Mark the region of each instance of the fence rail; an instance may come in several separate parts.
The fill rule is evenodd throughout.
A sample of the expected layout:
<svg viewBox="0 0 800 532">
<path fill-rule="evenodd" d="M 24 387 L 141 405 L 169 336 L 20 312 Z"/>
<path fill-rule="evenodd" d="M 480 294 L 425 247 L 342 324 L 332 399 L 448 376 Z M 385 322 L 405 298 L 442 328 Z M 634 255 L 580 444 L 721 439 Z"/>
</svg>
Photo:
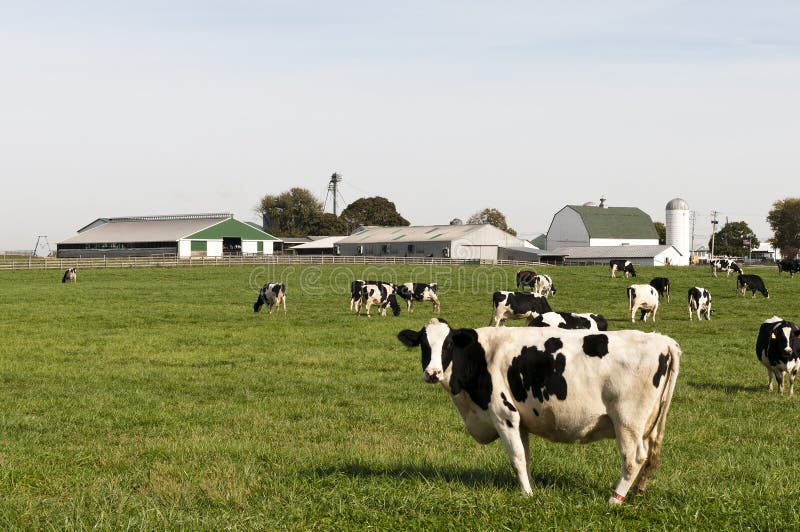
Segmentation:
<svg viewBox="0 0 800 532">
<path fill-rule="evenodd" d="M 340 256 L 326 255 L 240 255 L 238 256 L 180 258 L 175 256 L 167 257 L 103 257 L 81 258 L 0 257 L 0 270 L 63 269 L 72 267 L 80 269 L 115 268 L 182 267 L 207 266 L 267 265 L 306 265 L 339 264 L 368 265 L 376 264 L 387 265 L 402 264 L 425 265 L 460 265 L 469 264 L 480 265 L 529 266 L 542 263 L 513 260 L 460 259 L 446 258 L 414 257 Z"/>
</svg>

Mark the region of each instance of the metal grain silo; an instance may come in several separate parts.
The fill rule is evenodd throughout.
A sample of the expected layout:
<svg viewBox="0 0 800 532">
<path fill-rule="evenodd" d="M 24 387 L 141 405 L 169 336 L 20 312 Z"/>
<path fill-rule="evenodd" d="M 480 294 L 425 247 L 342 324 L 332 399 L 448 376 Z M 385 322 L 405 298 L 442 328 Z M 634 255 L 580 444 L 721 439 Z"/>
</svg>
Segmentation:
<svg viewBox="0 0 800 532">
<path fill-rule="evenodd" d="M 681 254 L 680 260 L 677 265 L 689 265 L 692 242 L 692 214 L 686 201 L 680 198 L 675 198 L 668 202 L 666 206 L 666 244 L 674 246 Z"/>
</svg>

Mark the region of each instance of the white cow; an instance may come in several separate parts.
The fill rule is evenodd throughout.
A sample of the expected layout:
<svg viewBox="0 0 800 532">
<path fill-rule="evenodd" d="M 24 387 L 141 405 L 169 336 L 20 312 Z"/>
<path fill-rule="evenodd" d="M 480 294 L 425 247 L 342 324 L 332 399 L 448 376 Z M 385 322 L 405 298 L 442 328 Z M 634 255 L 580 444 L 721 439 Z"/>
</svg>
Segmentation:
<svg viewBox="0 0 800 532">
<path fill-rule="evenodd" d="M 556 294 L 556 290 L 550 276 L 545 274 L 539 274 L 534 277 L 533 282 L 532 292 L 546 297 Z"/>
<path fill-rule="evenodd" d="M 690 321 L 694 320 L 692 314 L 696 312 L 698 320 L 701 321 L 704 314 L 707 320 L 709 320 L 711 315 L 711 296 L 709 291 L 701 287 L 691 287 L 688 292 L 688 309 Z"/>
<path fill-rule="evenodd" d="M 622 474 L 609 500 L 612 505 L 622 503 L 631 487 L 637 486 L 640 493 L 644 491 L 650 474 L 659 462 L 667 415 L 679 370 L 681 350 L 674 340 L 666 336 L 634 330 L 594 332 L 543 327 L 452 329 L 445 321 L 434 318 L 419 331 L 402 330 L 397 337 L 406 347 L 421 346 L 423 378 L 427 383 L 440 383 L 450 395 L 471 436 L 482 445 L 501 437 L 524 494 L 532 494 L 529 478 L 529 433 L 562 443 L 587 443 L 602 439 L 617 439 L 622 464 Z"/>
<path fill-rule="evenodd" d="M 648 315 L 652 314 L 652 321 L 655 322 L 655 317 L 659 304 L 659 295 L 657 290 L 652 286 L 648 284 L 635 284 L 629 286 L 627 290 L 629 302 L 629 312 L 631 316 L 631 321 L 635 322 L 635 314 L 637 310 L 642 309 L 641 319 L 646 322 Z"/>
</svg>

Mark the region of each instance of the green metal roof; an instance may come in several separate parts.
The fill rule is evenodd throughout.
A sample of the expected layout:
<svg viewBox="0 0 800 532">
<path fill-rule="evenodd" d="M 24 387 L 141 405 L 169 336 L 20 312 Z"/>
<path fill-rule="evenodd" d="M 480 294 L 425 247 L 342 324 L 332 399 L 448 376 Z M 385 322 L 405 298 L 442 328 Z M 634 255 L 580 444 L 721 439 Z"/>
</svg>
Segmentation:
<svg viewBox="0 0 800 532">
<path fill-rule="evenodd" d="M 239 237 L 246 240 L 277 240 L 275 237 L 250 225 L 231 218 L 217 223 L 198 232 L 186 236 L 185 239 L 220 239 L 224 237 Z"/>
<path fill-rule="evenodd" d="M 658 234 L 655 229 L 652 218 L 640 209 L 635 207 L 607 207 L 570 205 L 568 206 L 579 214 L 585 226 L 590 238 L 619 238 L 642 239 L 658 239 Z"/>
</svg>

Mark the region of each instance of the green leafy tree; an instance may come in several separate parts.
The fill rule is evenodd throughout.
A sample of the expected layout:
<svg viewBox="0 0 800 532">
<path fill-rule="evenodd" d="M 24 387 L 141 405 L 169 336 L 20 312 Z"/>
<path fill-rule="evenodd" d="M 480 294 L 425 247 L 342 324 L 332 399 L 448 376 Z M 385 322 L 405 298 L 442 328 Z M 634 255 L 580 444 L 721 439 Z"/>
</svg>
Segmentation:
<svg viewBox="0 0 800 532">
<path fill-rule="evenodd" d="M 282 236 L 305 236 L 314 233 L 313 229 L 319 228 L 323 214 L 323 205 L 308 189 L 296 187 L 277 195 L 266 195 L 261 199 L 257 210 L 262 216 L 265 231 L 272 234 Z"/>
<path fill-rule="evenodd" d="M 499 210 L 492 208 L 486 208 L 470 216 L 467 221 L 468 224 L 490 224 L 513 235 L 517 235 L 516 231 L 508 226 L 505 215 Z"/>
<path fill-rule="evenodd" d="M 348 235 L 348 230 L 347 225 L 343 220 L 332 213 L 323 213 L 318 219 L 317 223 L 310 226 L 308 234 L 311 235 L 327 235 L 331 236 L 336 235 Z"/>
<path fill-rule="evenodd" d="M 742 256 L 747 254 L 749 250 L 758 247 L 760 243 L 753 232 L 744 221 L 726 223 L 714 236 L 714 254 L 717 256 L 727 255 L 728 256 Z M 709 239 L 709 250 L 711 247 L 711 239 Z"/>
<path fill-rule="evenodd" d="M 658 235 L 659 244 L 662 245 L 666 244 L 666 228 L 664 223 L 660 222 L 654 222 L 654 226 L 656 231 Z"/>
<path fill-rule="evenodd" d="M 346 223 L 349 230 L 354 229 L 359 226 L 364 225 L 391 226 L 407 226 L 411 223 L 401 216 L 397 211 L 394 203 L 383 197 L 379 197 L 360 198 L 349 204 L 341 213 L 340 218 Z"/>
<path fill-rule="evenodd" d="M 775 248 L 781 250 L 781 254 L 785 257 L 792 257 L 796 256 L 800 247 L 800 198 L 786 198 L 777 201 L 773 204 L 773 208 L 768 213 L 767 220 L 774 234 L 770 242 Z"/>
</svg>

